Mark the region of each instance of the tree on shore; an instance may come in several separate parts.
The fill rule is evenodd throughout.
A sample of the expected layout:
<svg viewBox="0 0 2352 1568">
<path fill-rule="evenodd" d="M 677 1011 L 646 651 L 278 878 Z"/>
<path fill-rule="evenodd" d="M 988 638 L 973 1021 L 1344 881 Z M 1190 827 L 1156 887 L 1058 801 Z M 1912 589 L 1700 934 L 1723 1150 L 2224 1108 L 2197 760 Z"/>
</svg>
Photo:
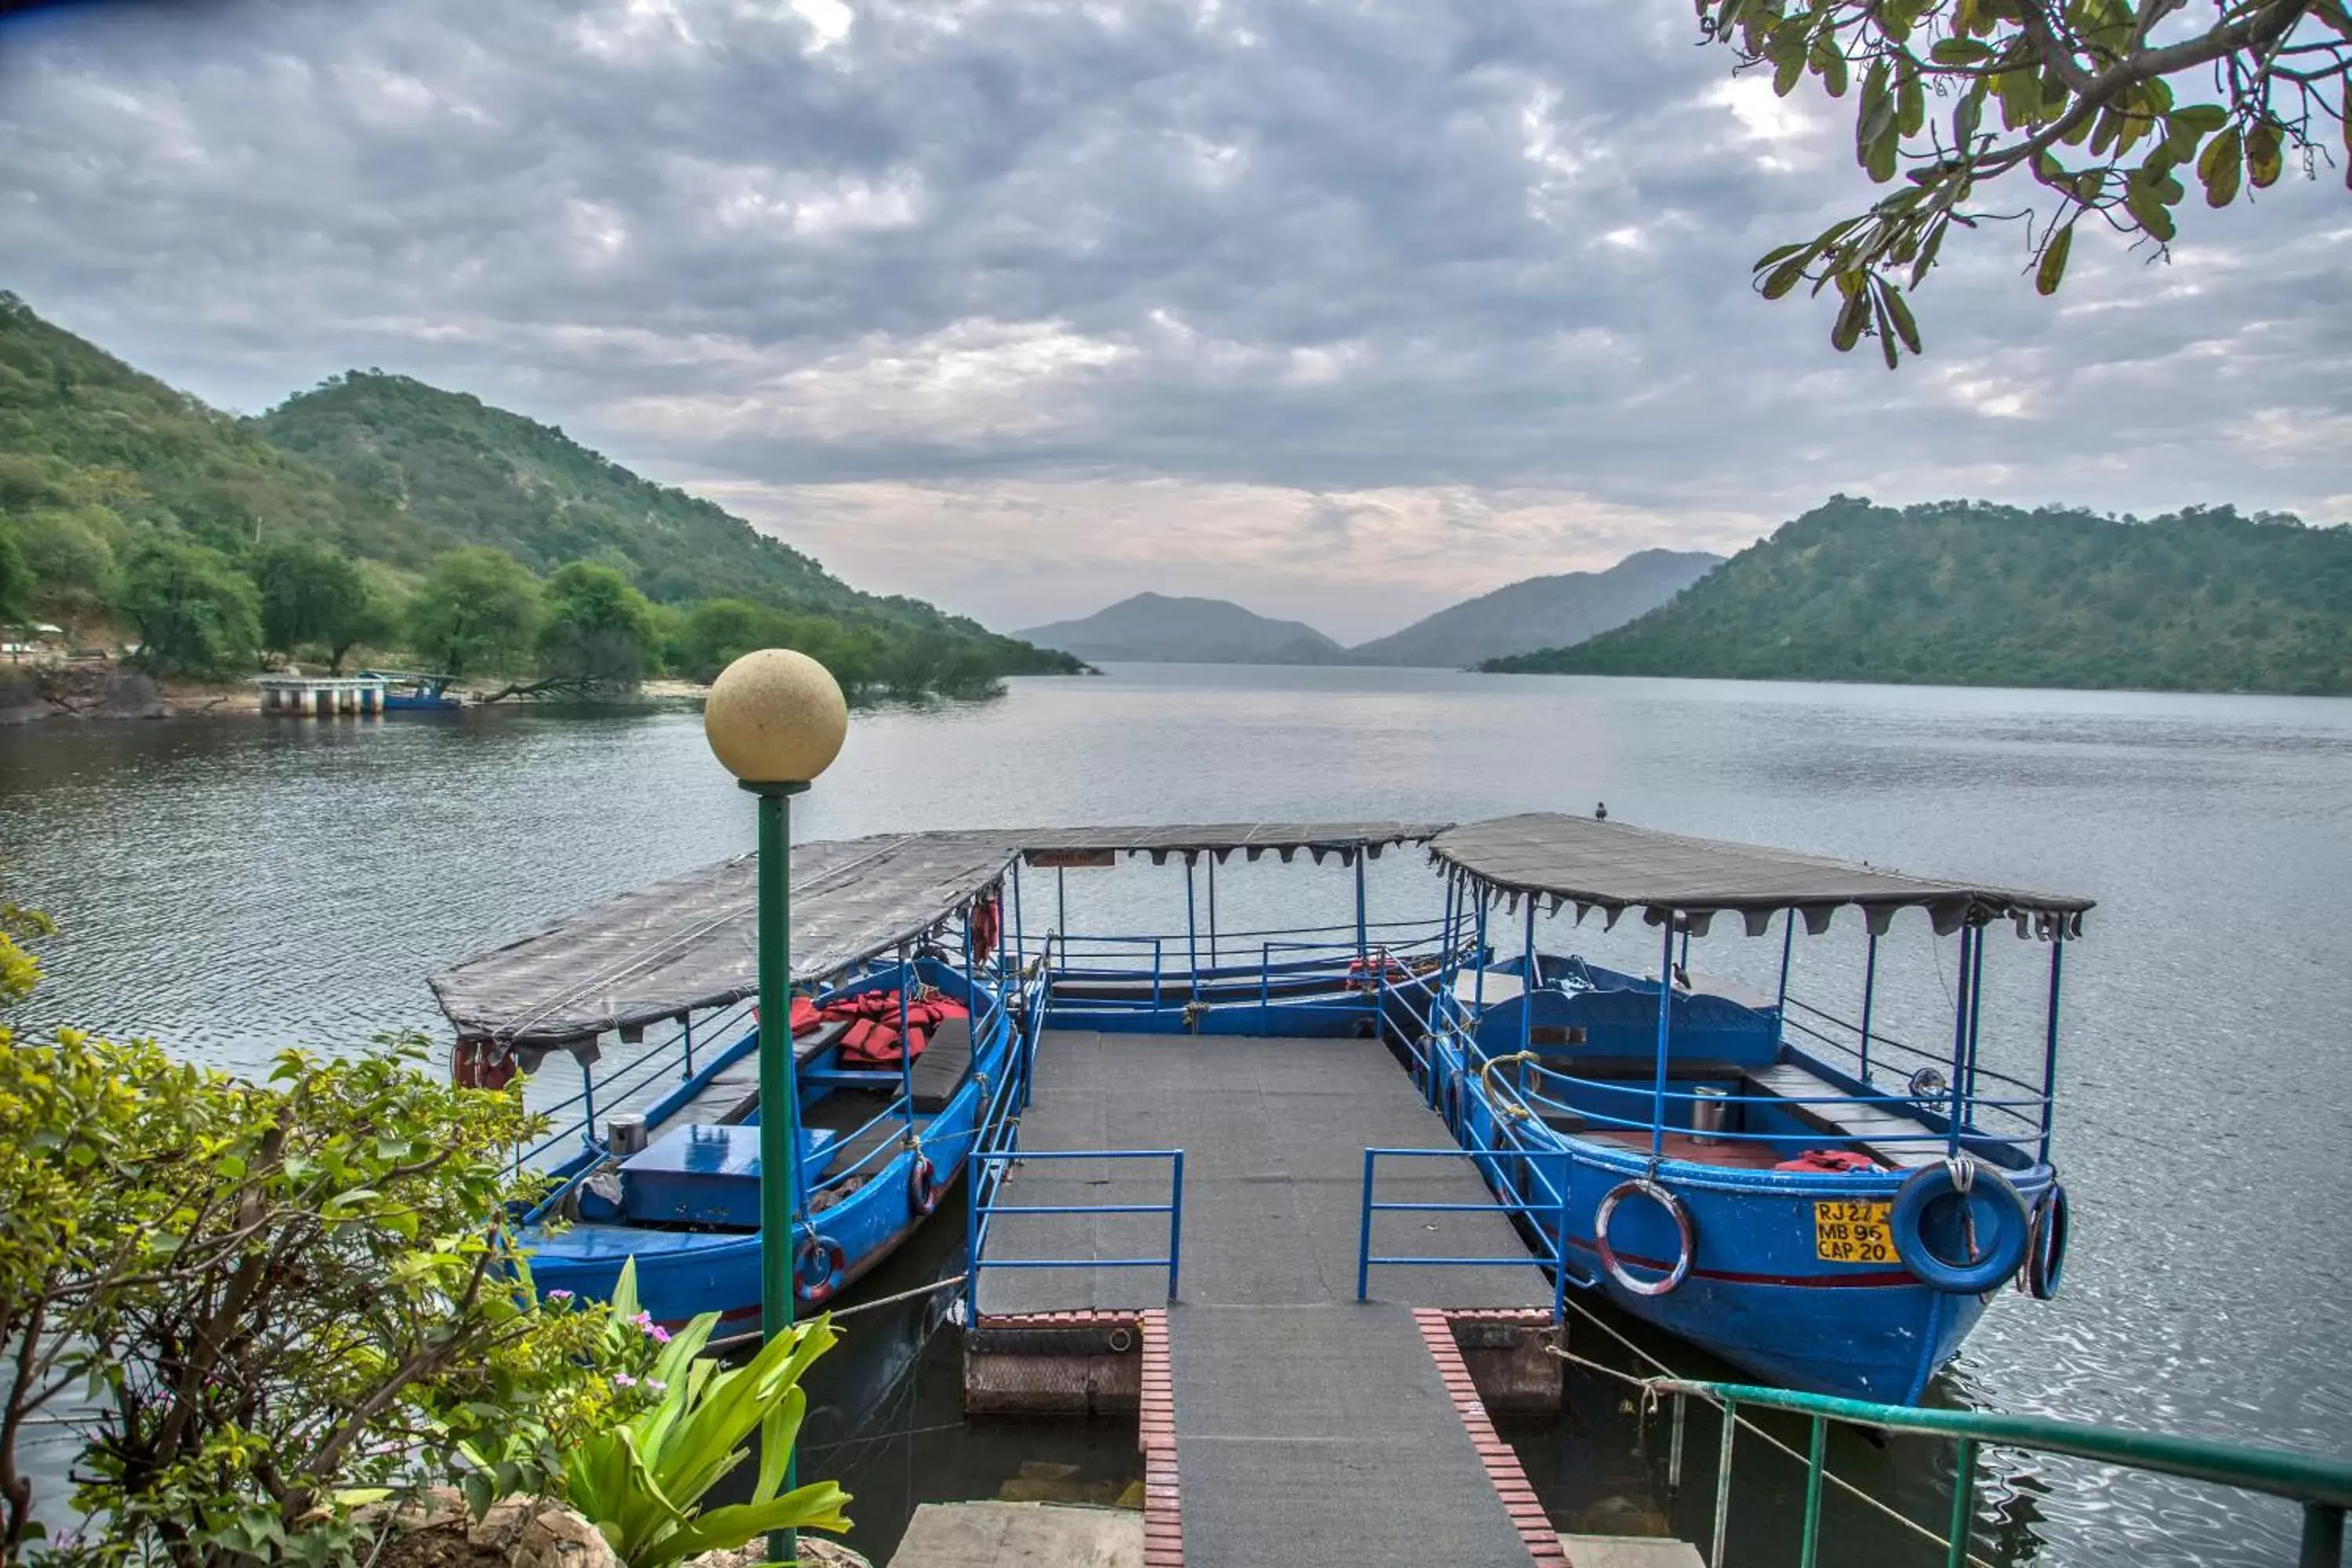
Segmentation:
<svg viewBox="0 0 2352 1568">
<path fill-rule="evenodd" d="M 257 589 L 264 646 L 292 658 L 302 647 L 318 646 L 329 650 L 331 673 L 341 675 L 343 659 L 354 645 L 392 636 L 393 617 L 352 562 L 310 541 L 286 541 L 267 545 L 254 554 L 248 569 Z"/>
<path fill-rule="evenodd" d="M 506 672 L 517 667 L 532 645 L 541 612 L 539 582 L 512 556 L 492 546 L 477 546 L 452 552 L 437 559 L 408 607 L 408 632 L 414 652 L 442 673 L 457 676 Z"/>
<path fill-rule="evenodd" d="M 0 519 L 0 623 L 11 622 L 25 616 L 32 596 L 33 579 L 12 527 L 5 519 Z"/>
<path fill-rule="evenodd" d="M 632 689 L 658 664 L 658 641 L 650 604 L 616 569 L 576 561 L 560 568 L 547 580 L 541 595 L 542 617 L 536 644 L 542 675 L 590 693 Z"/>
<path fill-rule="evenodd" d="M 219 552 L 159 531 L 142 538 L 124 563 L 114 600 L 117 609 L 131 620 L 140 635 L 139 662 L 157 675 L 217 676 L 249 662 L 260 644 L 260 628 L 253 584 Z"/>
<path fill-rule="evenodd" d="M 2061 287 L 2077 227 L 2090 217 L 2159 257 L 2174 237 L 2191 182 L 2214 210 L 2277 182 L 2294 162 L 2308 177 L 2352 151 L 2352 16 L 2346 0 L 2221 0 L 2192 18 L 2183 0 L 1695 0 L 1703 36 L 1733 46 L 1741 68 L 1769 68 L 1775 91 L 1786 98 L 1811 75 L 1832 99 L 1854 90 L 1855 158 L 1874 183 L 1903 187 L 1812 238 L 1773 249 L 1754 265 L 1765 298 L 1780 299 L 1803 282 L 1838 300 L 1831 341 L 1843 352 L 1873 336 L 1889 369 L 1923 342 L 1906 293 L 1924 284 L 1951 228 L 2023 218 L 2037 291 L 2049 296 Z"/>
</svg>

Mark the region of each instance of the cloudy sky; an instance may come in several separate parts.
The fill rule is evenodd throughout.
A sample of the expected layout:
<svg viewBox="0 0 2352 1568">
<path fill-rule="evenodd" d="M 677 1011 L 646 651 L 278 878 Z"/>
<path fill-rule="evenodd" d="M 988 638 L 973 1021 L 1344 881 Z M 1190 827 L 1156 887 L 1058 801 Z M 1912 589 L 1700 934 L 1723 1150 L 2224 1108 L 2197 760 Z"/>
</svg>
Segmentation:
<svg viewBox="0 0 2352 1568">
<path fill-rule="evenodd" d="M 2352 205 L 2335 170 L 2214 216 L 2195 205 L 2170 261 L 2152 266 L 2109 237 L 2080 245 L 2058 302 L 2032 294 L 2015 225 L 1955 240 L 1920 303 L 1929 353 L 1898 374 L 1829 349 L 1822 308 L 1749 293 L 1748 261 L 1869 201 L 1840 105 L 1779 100 L 1696 38 L 1686 0 L 315 0 L 39 12 L 0 31 L 0 280 L 49 317 L 218 405 L 251 412 L 348 365 L 400 370 L 546 419 L 644 473 L 703 492 L 803 547 L 859 586 L 919 594 L 1008 627 L 1079 613 L 1140 589 L 1218 595 L 1357 640 L 1520 575 L 1601 566 L 1648 544 L 1733 549 L 1838 489 L 1897 502 L 1965 495 L 2147 512 L 2218 500 L 2352 519 Z"/>
</svg>

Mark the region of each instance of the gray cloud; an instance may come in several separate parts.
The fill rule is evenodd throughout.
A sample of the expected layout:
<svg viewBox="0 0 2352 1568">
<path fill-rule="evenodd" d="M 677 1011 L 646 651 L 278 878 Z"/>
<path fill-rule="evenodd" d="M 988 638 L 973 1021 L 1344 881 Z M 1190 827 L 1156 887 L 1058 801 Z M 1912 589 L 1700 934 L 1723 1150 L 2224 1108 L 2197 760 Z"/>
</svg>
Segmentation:
<svg viewBox="0 0 2352 1568">
<path fill-rule="evenodd" d="M 1963 493 L 2153 511 L 2201 500 L 2352 515 L 2352 215 L 2335 179 L 2285 182 L 2251 209 L 2193 216 L 2169 265 L 2086 244 L 2058 302 L 2024 286 L 2022 235 L 1994 226 L 1955 247 L 1922 300 L 1930 355 L 1898 375 L 1827 349 L 1821 310 L 1748 293 L 1747 262 L 1870 198 L 1837 106 L 1778 100 L 1695 40 L 1683 0 L 1391 0 L 1387 4 L 752 3 L 349 2 L 47 12 L 0 31 L 0 220 L 10 284 L 66 324 L 215 400 L 250 409 L 351 363 L 402 369 L 548 418 L 645 471 L 693 484 L 814 549 L 844 574 L 1022 624 L 1172 582 L 1317 620 L 1307 594 L 1344 587 L 1327 629 L 1369 636 L 1456 595 L 1534 572 L 1598 564 L 1643 542 L 1733 545 L 1838 488 L 1903 500 Z"/>
</svg>

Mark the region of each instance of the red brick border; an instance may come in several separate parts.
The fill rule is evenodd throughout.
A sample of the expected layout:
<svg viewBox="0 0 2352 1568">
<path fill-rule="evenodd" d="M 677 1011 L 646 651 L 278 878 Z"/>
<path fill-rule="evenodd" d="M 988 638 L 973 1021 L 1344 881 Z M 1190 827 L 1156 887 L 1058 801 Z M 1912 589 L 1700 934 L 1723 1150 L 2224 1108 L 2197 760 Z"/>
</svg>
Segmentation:
<svg viewBox="0 0 2352 1568">
<path fill-rule="evenodd" d="M 1511 1449 L 1497 1437 L 1456 1343 L 1450 1321 L 1453 1316 L 1485 1317 L 1499 1314 L 1451 1314 L 1439 1309 L 1414 1309 L 1414 1320 L 1440 1373 L 1441 1379 L 1503 1505 L 1538 1568 L 1569 1568 L 1566 1552 Z"/>
<path fill-rule="evenodd" d="M 1183 1568 L 1183 1551 L 1172 1381 L 1165 1310 L 1151 1310 L 1137 1316 L 1141 1341 L 1139 1442 L 1145 1463 L 1144 1568 Z"/>
</svg>

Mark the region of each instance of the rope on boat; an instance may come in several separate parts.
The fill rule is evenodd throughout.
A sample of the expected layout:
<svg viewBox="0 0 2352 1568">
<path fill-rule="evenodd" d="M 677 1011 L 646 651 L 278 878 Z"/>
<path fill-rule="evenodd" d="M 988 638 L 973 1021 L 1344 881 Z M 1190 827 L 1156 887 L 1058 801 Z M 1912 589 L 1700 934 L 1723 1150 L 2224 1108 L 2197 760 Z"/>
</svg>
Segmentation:
<svg viewBox="0 0 2352 1568">
<path fill-rule="evenodd" d="M 925 1297 L 965 1282 L 968 1275 L 960 1273 L 926 1285 L 834 1311 L 829 1315 L 836 1321 L 866 1311 Z M 764 1336 L 762 1331 L 754 1330 L 709 1342 L 705 1348 L 707 1352 L 721 1353 L 761 1342 Z"/>
<path fill-rule="evenodd" d="M 1948 1549 L 1949 1540 L 1833 1472 L 1824 1463 L 1821 1472 L 1824 1479 L 1937 1545 Z M 1664 1393 L 1654 1381 L 1576 1355 L 1559 1346 L 1547 1346 L 1549 1353 L 1564 1362 L 1609 1376 L 1643 1392 L 1646 1406 L 1653 1406 Z M 1571 1297 L 1565 1303 L 1670 1381 L 1685 1381 L 1668 1365 L 1644 1350 Z M 1735 1409 L 1726 1413 L 1742 1427 L 1792 1458 L 1810 1465 L 1809 1457 L 1764 1429 Z M 1966 1558 L 1974 1568 L 1996 1568 L 1990 1562 L 1971 1552 Z M 1726 1409 L 1721 1401 L 1704 1394 L 1692 1395 L 1720 1410 Z"/>
</svg>

